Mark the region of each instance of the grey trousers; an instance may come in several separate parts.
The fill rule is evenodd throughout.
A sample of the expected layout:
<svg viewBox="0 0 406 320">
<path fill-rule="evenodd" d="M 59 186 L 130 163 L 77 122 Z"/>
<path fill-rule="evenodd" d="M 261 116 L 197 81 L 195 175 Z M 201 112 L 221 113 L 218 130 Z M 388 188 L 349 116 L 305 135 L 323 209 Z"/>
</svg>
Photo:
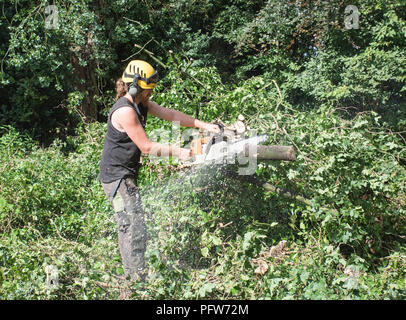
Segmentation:
<svg viewBox="0 0 406 320">
<path fill-rule="evenodd" d="M 145 282 L 145 261 L 144 257 L 146 248 L 146 228 L 144 218 L 144 211 L 143 211 L 138 187 L 134 178 L 129 177 L 122 179 L 120 184 L 114 197 L 112 199 L 110 196 L 112 190 L 116 184 L 115 182 L 106 184 L 102 183 L 103 188 L 114 210 L 118 227 L 118 239 L 125 277 L 128 278 L 128 276 L 134 281 L 140 280 Z"/>
</svg>

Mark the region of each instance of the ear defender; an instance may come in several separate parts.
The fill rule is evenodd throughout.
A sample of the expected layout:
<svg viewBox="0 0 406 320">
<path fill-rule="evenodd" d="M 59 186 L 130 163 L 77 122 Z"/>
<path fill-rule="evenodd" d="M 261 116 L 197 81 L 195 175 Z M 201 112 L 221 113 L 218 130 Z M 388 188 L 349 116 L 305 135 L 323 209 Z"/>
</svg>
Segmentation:
<svg viewBox="0 0 406 320">
<path fill-rule="evenodd" d="M 138 81 L 140 77 L 138 73 L 137 72 L 134 76 L 134 77 L 133 81 L 129 87 L 128 92 L 132 97 L 134 100 L 134 98 L 140 90 L 139 91 Z"/>
</svg>

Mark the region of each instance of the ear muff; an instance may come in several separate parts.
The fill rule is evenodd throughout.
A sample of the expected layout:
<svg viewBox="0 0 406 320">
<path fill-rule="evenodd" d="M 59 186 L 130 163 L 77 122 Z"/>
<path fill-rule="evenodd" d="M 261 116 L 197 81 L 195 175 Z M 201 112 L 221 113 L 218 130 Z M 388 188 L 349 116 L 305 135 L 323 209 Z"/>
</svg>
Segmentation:
<svg viewBox="0 0 406 320">
<path fill-rule="evenodd" d="M 133 98 L 141 91 L 141 89 L 138 84 L 138 83 L 140 76 L 137 72 L 134 76 L 134 77 L 133 81 L 129 87 L 128 92 Z"/>
</svg>

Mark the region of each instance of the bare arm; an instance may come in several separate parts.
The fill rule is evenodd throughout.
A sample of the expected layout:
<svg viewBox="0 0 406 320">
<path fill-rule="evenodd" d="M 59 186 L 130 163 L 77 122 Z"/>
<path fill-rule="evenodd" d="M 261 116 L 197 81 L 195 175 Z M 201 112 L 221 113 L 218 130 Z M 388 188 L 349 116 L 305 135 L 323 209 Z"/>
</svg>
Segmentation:
<svg viewBox="0 0 406 320">
<path fill-rule="evenodd" d="M 174 122 L 174 121 L 179 122 L 181 126 L 188 127 L 199 128 L 207 130 L 211 132 L 218 132 L 219 130 L 218 126 L 201 121 L 179 111 L 173 109 L 165 108 L 150 100 L 149 99 L 148 105 L 148 109 L 149 113 L 159 118 L 169 121 Z"/>
<path fill-rule="evenodd" d="M 184 160 L 188 158 L 187 154 L 188 152 L 190 157 L 190 150 L 184 149 L 169 145 L 169 146 L 161 144 L 156 142 L 150 141 L 145 132 L 137 116 L 135 111 L 130 107 L 122 107 L 114 112 L 115 121 L 121 126 L 130 138 L 144 154 L 149 154 L 157 156 L 176 156 Z"/>
</svg>

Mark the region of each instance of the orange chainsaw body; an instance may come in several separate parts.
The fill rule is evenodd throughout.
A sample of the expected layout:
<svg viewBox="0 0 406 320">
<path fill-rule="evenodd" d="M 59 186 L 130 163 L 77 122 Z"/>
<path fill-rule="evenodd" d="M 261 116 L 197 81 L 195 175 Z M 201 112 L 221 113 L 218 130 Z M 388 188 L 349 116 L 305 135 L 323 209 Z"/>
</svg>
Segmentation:
<svg viewBox="0 0 406 320">
<path fill-rule="evenodd" d="M 195 155 L 199 155 L 203 154 L 203 144 L 207 144 L 209 142 L 210 138 L 210 136 L 208 136 L 206 137 L 194 139 L 191 142 L 191 146 L 192 154 Z"/>
</svg>

